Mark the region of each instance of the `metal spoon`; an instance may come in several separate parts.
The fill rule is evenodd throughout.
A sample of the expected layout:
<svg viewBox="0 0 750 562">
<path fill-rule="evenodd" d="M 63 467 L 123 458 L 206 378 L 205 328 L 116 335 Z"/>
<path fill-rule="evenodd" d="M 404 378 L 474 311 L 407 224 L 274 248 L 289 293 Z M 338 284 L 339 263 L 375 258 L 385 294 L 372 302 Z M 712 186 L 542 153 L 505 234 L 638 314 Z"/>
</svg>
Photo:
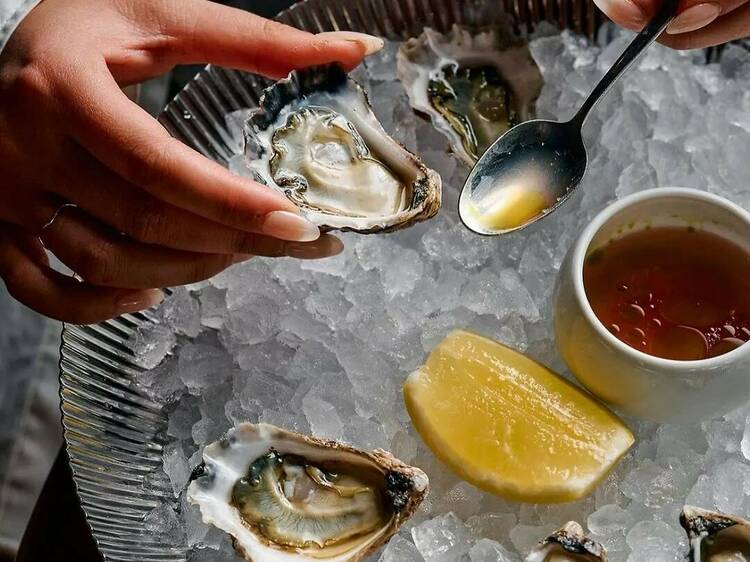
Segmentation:
<svg viewBox="0 0 750 562">
<path fill-rule="evenodd" d="M 675 17 L 678 0 L 665 0 L 656 15 L 634 39 L 597 85 L 574 117 L 566 122 L 531 120 L 515 126 L 498 139 L 482 156 L 472 170 L 462 190 L 459 201 L 459 215 L 465 226 L 478 234 L 495 235 L 511 232 L 527 226 L 555 210 L 570 196 L 584 175 L 588 160 L 581 132 L 582 127 L 589 113 L 615 82 L 661 34 Z"/>
</svg>

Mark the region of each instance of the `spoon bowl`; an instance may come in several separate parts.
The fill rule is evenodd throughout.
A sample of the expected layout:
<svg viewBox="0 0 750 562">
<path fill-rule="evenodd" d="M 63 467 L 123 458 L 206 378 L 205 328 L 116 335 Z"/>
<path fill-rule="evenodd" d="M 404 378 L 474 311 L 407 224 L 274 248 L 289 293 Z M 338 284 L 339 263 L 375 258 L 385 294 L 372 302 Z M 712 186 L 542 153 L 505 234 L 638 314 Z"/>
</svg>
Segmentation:
<svg viewBox="0 0 750 562">
<path fill-rule="evenodd" d="M 633 40 L 596 86 L 572 119 L 565 122 L 534 120 L 519 124 L 504 134 L 480 157 L 463 186 L 459 200 L 459 215 L 464 225 L 476 233 L 486 235 L 498 235 L 521 229 L 548 215 L 565 201 L 579 184 L 586 170 L 588 158 L 582 138 L 581 130 L 590 112 L 616 81 L 645 51 L 667 27 L 675 17 L 679 0 L 665 0 L 652 19 Z"/>
<path fill-rule="evenodd" d="M 505 234 L 524 227 L 556 209 L 569 197 L 584 175 L 587 165 L 587 155 L 579 127 L 573 122 L 559 122 L 544 120 L 531 120 L 515 126 L 497 140 L 482 156 L 481 163 L 472 170 L 461 193 L 459 201 L 459 215 L 465 226 L 476 233 L 484 235 Z"/>
</svg>

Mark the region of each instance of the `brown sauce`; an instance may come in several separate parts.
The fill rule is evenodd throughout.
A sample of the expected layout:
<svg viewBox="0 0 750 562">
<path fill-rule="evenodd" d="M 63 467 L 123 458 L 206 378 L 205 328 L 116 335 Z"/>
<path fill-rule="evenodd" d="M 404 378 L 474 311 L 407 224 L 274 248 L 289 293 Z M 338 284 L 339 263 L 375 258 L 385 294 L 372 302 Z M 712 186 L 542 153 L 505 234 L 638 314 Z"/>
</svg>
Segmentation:
<svg viewBox="0 0 750 562">
<path fill-rule="evenodd" d="M 634 348 L 654 356 L 678 360 L 699 360 L 729 352 L 750 340 L 750 254 L 735 244 L 715 234 L 694 228 L 660 227 L 628 234 L 593 251 L 586 259 L 584 265 L 584 285 L 588 299 L 597 317 L 617 338 Z"/>
</svg>

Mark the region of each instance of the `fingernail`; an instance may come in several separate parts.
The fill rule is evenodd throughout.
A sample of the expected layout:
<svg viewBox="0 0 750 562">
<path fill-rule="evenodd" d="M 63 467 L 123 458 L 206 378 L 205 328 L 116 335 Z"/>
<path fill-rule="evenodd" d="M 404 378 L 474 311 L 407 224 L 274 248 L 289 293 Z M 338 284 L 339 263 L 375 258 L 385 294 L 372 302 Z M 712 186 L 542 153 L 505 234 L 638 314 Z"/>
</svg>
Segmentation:
<svg viewBox="0 0 750 562">
<path fill-rule="evenodd" d="M 163 301 L 164 295 L 162 291 L 158 289 L 150 289 L 148 290 L 128 293 L 119 298 L 116 304 L 118 310 L 121 314 L 140 311 L 153 307 Z"/>
<path fill-rule="evenodd" d="M 233 265 L 234 264 L 241 263 L 249 260 L 253 258 L 254 256 L 250 254 L 235 254 L 232 260 Z"/>
<path fill-rule="evenodd" d="M 338 255 L 343 252 L 344 248 L 343 242 L 338 238 L 334 236 L 328 236 L 330 241 L 329 246 L 330 256 L 334 256 Z"/>
<path fill-rule="evenodd" d="M 678 34 L 690 32 L 700 29 L 711 23 L 720 15 L 721 9 L 719 5 L 715 3 L 703 3 L 692 6 L 678 15 L 672 22 L 666 30 L 668 34 Z"/>
<path fill-rule="evenodd" d="M 640 31 L 649 18 L 648 14 L 637 4 L 632 0 L 593 0 L 597 7 L 615 21 L 627 28 L 636 31 Z"/>
<path fill-rule="evenodd" d="M 320 37 L 335 40 L 343 40 L 356 42 L 364 47 L 366 56 L 371 55 L 383 49 L 384 45 L 384 40 L 381 38 L 367 34 L 348 31 L 339 31 L 335 32 L 325 32 L 317 34 Z"/>
<path fill-rule="evenodd" d="M 283 240 L 301 242 L 308 242 L 316 240 L 320 237 L 320 232 L 318 227 L 300 215 L 286 211 L 274 211 L 265 215 L 262 222 L 261 229 L 264 234 Z"/>
<path fill-rule="evenodd" d="M 344 247 L 340 239 L 334 236 L 326 234 L 322 236 L 316 241 L 303 244 L 288 244 L 285 249 L 288 256 L 300 259 L 318 259 L 335 256 L 341 253 Z"/>
</svg>

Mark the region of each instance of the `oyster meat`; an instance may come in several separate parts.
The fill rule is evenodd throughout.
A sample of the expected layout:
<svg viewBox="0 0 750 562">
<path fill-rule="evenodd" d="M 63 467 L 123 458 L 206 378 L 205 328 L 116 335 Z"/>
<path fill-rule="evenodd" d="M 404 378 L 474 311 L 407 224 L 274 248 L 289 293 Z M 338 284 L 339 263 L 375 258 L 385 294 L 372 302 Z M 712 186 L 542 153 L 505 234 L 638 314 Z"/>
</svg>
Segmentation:
<svg viewBox="0 0 750 562">
<path fill-rule="evenodd" d="M 539 546 L 528 555 L 525 562 L 607 562 L 606 552 L 600 544 L 585 536 L 582 527 L 577 522 L 571 521 L 547 538 L 540 542 Z"/>
<path fill-rule="evenodd" d="M 741 518 L 701 509 L 695 507 L 687 506 L 683 509 L 680 519 L 682 525 L 688 534 L 690 546 L 689 562 L 750 562 L 750 522 Z"/>
<path fill-rule="evenodd" d="M 450 141 L 452 150 L 469 166 L 473 166 L 481 154 L 500 136 L 512 126 L 533 117 L 535 102 L 541 90 L 543 80 L 525 42 L 502 28 L 473 33 L 454 24 L 451 31 L 445 35 L 427 27 L 421 36 L 403 43 L 397 57 L 397 73 L 406 90 L 413 108 L 419 112 L 429 115 L 435 127 L 446 135 Z"/>
<path fill-rule="evenodd" d="M 216 526 L 232 536 L 236 550 L 250 562 L 354 562 L 360 560 L 389 539 L 420 504 L 428 488 L 428 479 L 421 470 L 405 465 L 385 451 L 364 452 L 340 443 L 302 435 L 269 425 L 245 423 L 231 429 L 225 438 L 206 447 L 203 454 L 203 462 L 193 473 L 188 490 L 188 500 L 200 508 L 204 522 Z"/>
<path fill-rule="evenodd" d="M 322 230 L 351 230 L 363 233 L 396 230 L 433 216 L 439 211 L 441 199 L 441 180 L 438 174 L 425 166 L 420 159 L 387 135 L 373 112 L 364 90 L 335 64 L 296 72 L 266 90 L 257 111 L 250 117 L 246 129 L 246 162 L 258 180 L 282 191 Z"/>
</svg>

